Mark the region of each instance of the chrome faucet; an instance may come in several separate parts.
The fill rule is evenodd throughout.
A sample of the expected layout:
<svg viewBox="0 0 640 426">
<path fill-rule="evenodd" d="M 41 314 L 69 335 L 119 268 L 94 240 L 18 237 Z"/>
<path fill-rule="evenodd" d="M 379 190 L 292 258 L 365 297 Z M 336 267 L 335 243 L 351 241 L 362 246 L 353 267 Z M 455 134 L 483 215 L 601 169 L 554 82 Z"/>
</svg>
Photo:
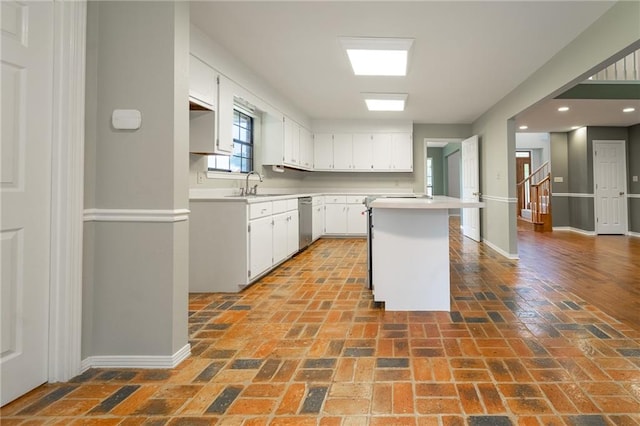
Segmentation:
<svg viewBox="0 0 640 426">
<path fill-rule="evenodd" d="M 241 195 L 249 195 L 253 194 L 253 195 L 257 194 L 257 190 L 258 184 L 254 185 L 252 189 L 249 188 L 249 183 L 248 183 L 250 175 L 255 174 L 259 177 L 259 181 L 263 183 L 263 177 L 258 172 L 251 170 L 253 171 L 248 172 L 246 176 L 246 179 L 245 188 L 241 188 Z"/>
</svg>

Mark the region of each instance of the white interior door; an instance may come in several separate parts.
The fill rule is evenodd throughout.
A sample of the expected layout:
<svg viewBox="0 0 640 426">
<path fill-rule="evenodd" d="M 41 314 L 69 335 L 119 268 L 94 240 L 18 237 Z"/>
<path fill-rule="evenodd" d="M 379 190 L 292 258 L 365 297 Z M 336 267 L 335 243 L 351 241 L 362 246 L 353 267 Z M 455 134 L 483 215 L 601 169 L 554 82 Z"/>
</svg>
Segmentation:
<svg viewBox="0 0 640 426">
<path fill-rule="evenodd" d="M 1 382 L 0 405 L 5 404 L 47 381 L 50 241 L 50 208 L 52 117 L 53 2 L 24 2 L 2 1 L 0 5 L 2 18 L 1 53 L 1 91 L 2 95 L 0 156 L 1 162 L 0 204 L 1 332 L 0 367 Z"/>
<path fill-rule="evenodd" d="M 480 197 L 479 176 L 479 148 L 478 150 L 479 140 L 477 135 L 462 141 L 461 155 L 462 161 L 461 180 L 462 178 L 462 199 L 466 201 L 479 201 Z M 476 241 L 480 241 L 480 221 L 479 217 L 480 213 L 480 208 L 466 208 L 462 210 L 462 229 L 464 235 Z"/>
<path fill-rule="evenodd" d="M 625 149 L 625 141 L 593 141 L 594 159 L 595 212 L 596 216 L 596 234 L 626 234 L 627 228 L 626 168 Z"/>
</svg>

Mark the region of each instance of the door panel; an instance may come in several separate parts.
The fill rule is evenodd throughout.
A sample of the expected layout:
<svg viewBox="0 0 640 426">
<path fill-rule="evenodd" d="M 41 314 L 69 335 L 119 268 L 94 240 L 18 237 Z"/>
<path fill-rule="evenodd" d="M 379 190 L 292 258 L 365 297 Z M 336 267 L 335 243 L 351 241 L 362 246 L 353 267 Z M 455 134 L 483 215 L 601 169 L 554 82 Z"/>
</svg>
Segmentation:
<svg viewBox="0 0 640 426">
<path fill-rule="evenodd" d="M 623 141 L 594 141 L 594 175 L 596 214 L 596 233 L 601 234 L 625 234 L 627 230 L 626 172 L 625 146 Z"/>
<path fill-rule="evenodd" d="M 479 178 L 479 164 L 478 145 L 479 143 L 478 136 L 474 136 L 463 141 L 461 150 L 462 162 L 462 186 L 463 190 L 462 199 L 468 201 L 479 201 L 480 197 Z M 464 235 L 476 241 L 480 241 L 479 208 L 462 208 L 463 222 L 462 226 Z"/>
<path fill-rule="evenodd" d="M 0 220 L 1 314 L 2 334 L 0 360 L 1 391 L 0 406 L 7 403 L 43 383 L 47 381 L 48 343 L 48 325 L 50 242 L 50 190 L 52 123 L 53 3 L 49 1 L 24 3 L 1 1 L 0 8 L 2 17 L 1 54 L 1 90 L 2 95 L 0 156 L 2 169 L 0 186 L 1 206 Z"/>
</svg>

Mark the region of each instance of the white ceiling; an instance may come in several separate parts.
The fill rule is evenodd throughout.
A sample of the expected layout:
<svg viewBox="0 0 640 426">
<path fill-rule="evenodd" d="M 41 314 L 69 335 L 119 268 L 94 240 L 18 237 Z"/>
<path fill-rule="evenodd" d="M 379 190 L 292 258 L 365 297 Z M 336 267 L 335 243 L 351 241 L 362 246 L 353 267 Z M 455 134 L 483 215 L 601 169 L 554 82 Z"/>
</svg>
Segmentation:
<svg viewBox="0 0 640 426">
<path fill-rule="evenodd" d="M 250 2 L 240 1 L 191 2 L 191 21 L 313 119 L 394 119 L 411 120 L 417 123 L 470 123 L 522 82 L 604 13 L 613 5 L 613 1 L 495 1 L 412 1 L 408 2 L 352 1 L 347 2 L 319 1 Z M 355 77 L 339 40 L 340 36 L 415 38 L 407 77 Z M 360 92 L 380 92 L 409 93 L 405 112 L 368 112 Z"/>
</svg>

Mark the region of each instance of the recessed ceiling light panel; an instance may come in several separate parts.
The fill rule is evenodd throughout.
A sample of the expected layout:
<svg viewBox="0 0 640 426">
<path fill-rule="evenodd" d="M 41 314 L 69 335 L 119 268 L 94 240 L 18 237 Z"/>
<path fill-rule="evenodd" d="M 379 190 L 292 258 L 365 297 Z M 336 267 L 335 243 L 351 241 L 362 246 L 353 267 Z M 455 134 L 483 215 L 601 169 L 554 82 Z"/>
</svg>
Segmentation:
<svg viewBox="0 0 640 426">
<path fill-rule="evenodd" d="M 521 130 L 527 130 L 528 128 L 528 126 L 524 125 L 523 125 L 518 128 Z"/>
<path fill-rule="evenodd" d="M 560 112 L 565 112 L 569 110 L 570 108 L 566 106 L 562 106 L 564 107 L 559 107 L 558 110 Z"/>
<path fill-rule="evenodd" d="M 343 47 L 346 51 L 352 66 L 355 75 L 370 76 L 405 76 L 407 72 L 407 67 L 410 49 L 413 43 L 413 39 L 385 38 L 342 37 L 340 40 Z"/>
<path fill-rule="evenodd" d="M 373 93 L 362 93 L 366 104 L 369 111 L 404 111 L 406 101 L 408 94 Z"/>
<path fill-rule="evenodd" d="M 634 107 L 628 107 L 623 109 L 623 112 L 628 113 L 636 111 Z"/>
</svg>

